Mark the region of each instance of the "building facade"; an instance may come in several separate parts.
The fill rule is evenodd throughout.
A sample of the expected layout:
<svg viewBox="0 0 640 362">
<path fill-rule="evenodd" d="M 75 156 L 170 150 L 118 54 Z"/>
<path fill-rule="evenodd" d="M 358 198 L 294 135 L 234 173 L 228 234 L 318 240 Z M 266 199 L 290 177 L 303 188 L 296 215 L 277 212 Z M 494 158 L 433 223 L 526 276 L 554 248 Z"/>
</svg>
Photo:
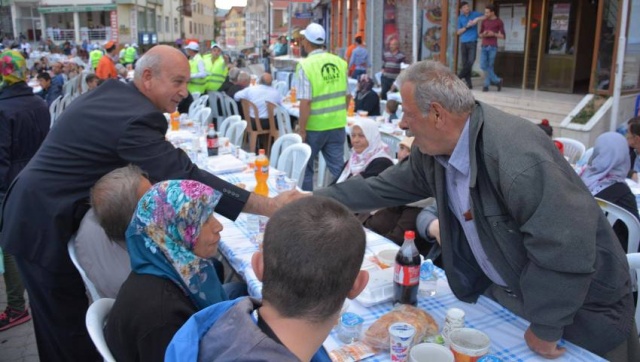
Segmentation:
<svg viewBox="0 0 640 362">
<path fill-rule="evenodd" d="M 228 49 L 236 49 L 241 50 L 245 44 L 245 37 L 246 33 L 245 26 L 246 23 L 244 15 L 244 7 L 232 7 L 227 14 L 225 18 L 225 44 Z"/>
</svg>

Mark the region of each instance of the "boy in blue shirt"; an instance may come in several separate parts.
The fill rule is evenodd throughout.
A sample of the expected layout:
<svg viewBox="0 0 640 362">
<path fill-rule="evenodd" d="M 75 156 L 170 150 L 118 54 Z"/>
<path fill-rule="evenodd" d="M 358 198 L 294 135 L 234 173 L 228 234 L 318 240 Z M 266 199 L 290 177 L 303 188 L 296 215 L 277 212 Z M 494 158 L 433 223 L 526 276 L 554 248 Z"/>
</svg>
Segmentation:
<svg viewBox="0 0 640 362">
<path fill-rule="evenodd" d="M 470 90 L 472 88 L 471 77 L 472 66 L 476 58 L 477 43 L 478 35 L 477 23 L 485 18 L 482 13 L 475 11 L 471 11 L 469 4 L 465 1 L 460 3 L 460 14 L 458 20 L 458 29 L 457 34 L 459 38 L 461 46 L 461 58 L 462 68 L 458 76 L 460 78 L 465 81 Z"/>
</svg>

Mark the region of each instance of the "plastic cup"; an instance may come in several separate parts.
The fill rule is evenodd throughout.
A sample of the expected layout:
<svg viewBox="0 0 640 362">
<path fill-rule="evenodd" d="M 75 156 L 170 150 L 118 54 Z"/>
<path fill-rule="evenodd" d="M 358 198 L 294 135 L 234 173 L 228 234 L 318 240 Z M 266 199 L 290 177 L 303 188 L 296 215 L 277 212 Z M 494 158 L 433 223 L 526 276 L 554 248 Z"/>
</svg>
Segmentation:
<svg viewBox="0 0 640 362">
<path fill-rule="evenodd" d="M 289 179 L 287 180 L 286 181 L 286 190 L 292 190 L 296 189 L 298 182 L 296 179 Z"/>
<path fill-rule="evenodd" d="M 489 352 L 490 344 L 490 339 L 486 334 L 478 330 L 470 328 L 460 328 L 450 332 L 449 337 L 451 352 L 452 350 L 456 362 L 475 362 L 481 357 Z"/>
<path fill-rule="evenodd" d="M 256 154 L 254 153 L 246 153 L 245 156 L 245 162 L 247 165 L 251 170 L 255 170 L 255 166 Z"/>
<path fill-rule="evenodd" d="M 358 116 L 363 117 L 367 117 L 368 115 L 368 111 L 358 110 L 357 112 Z"/>
<path fill-rule="evenodd" d="M 398 252 L 398 250 L 391 249 L 387 249 L 379 252 L 376 256 L 378 260 L 381 265 L 380 266 L 384 269 L 388 268 L 393 267 L 395 263 L 395 259 Z"/>
<path fill-rule="evenodd" d="M 413 341 L 413 338 L 416 332 L 415 327 L 407 323 L 400 322 L 392 324 L 389 328 L 390 350 L 391 361 L 408 361 L 409 350 Z"/>
<path fill-rule="evenodd" d="M 453 352 L 445 347 L 435 343 L 421 343 L 411 348 L 409 356 L 409 362 L 454 362 L 454 357 Z"/>
<path fill-rule="evenodd" d="M 247 231 L 248 229 L 250 239 L 252 243 L 257 244 L 258 242 L 258 236 L 260 232 L 260 215 L 252 214 L 248 214 L 247 217 Z"/>
</svg>

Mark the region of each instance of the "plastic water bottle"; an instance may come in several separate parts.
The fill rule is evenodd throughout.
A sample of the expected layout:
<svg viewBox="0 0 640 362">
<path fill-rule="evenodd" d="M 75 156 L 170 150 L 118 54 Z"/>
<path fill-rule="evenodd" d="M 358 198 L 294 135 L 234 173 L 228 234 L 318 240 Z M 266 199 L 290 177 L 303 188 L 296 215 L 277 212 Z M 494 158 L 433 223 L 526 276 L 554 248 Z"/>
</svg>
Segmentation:
<svg viewBox="0 0 640 362">
<path fill-rule="evenodd" d="M 427 260 L 423 262 L 420 268 L 420 277 L 419 294 L 422 296 L 433 296 L 436 294 L 437 286 L 437 282 L 438 278 L 435 272 L 435 268 L 433 263 L 431 259 L 427 259 Z"/>
</svg>

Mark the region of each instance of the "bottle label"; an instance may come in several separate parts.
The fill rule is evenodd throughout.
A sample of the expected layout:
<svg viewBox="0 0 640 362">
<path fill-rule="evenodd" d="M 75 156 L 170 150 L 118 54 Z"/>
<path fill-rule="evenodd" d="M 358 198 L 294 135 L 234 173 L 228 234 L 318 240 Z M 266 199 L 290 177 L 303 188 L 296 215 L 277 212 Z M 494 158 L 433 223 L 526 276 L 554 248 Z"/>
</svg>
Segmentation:
<svg viewBox="0 0 640 362">
<path fill-rule="evenodd" d="M 217 137 L 215 138 L 207 138 L 207 148 L 218 148 L 218 139 Z"/>
<path fill-rule="evenodd" d="M 396 263 L 394 273 L 394 282 L 400 285 L 405 286 L 414 286 L 419 284 L 420 272 L 420 266 L 406 266 Z"/>
<path fill-rule="evenodd" d="M 269 170 L 269 166 L 261 166 L 260 171 L 260 172 L 264 174 L 268 174 Z"/>
</svg>

